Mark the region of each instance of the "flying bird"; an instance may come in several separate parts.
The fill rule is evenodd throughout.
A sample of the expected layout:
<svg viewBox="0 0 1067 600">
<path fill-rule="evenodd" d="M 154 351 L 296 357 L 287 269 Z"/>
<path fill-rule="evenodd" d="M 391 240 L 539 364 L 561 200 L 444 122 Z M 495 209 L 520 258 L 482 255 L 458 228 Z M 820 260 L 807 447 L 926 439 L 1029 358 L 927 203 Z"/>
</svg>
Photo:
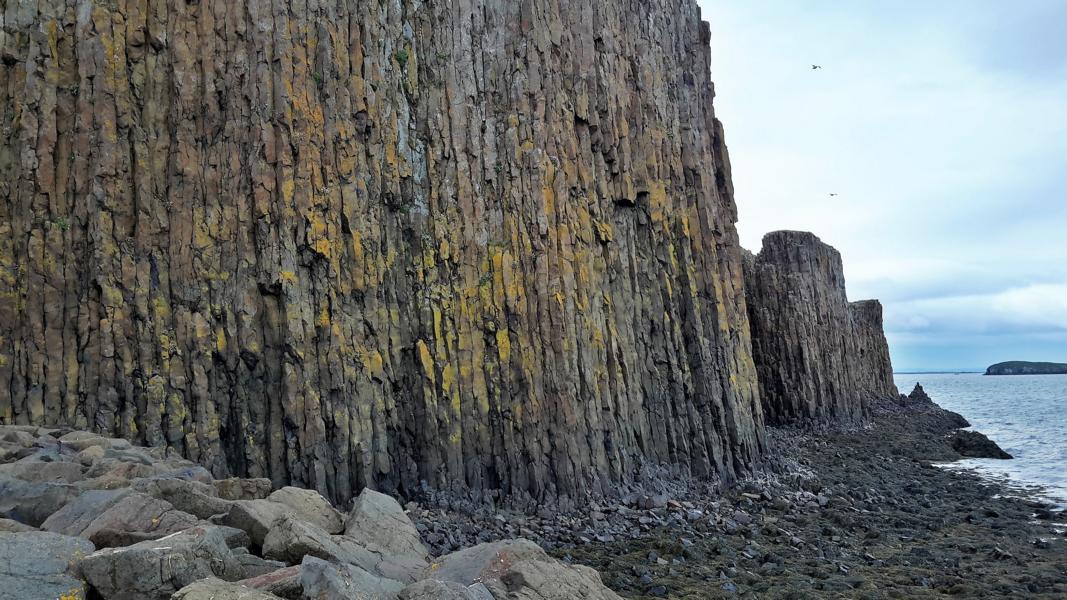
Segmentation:
<svg viewBox="0 0 1067 600">
<path fill-rule="evenodd" d="M 812 70 L 822 69 L 823 68 L 821 65 L 817 65 L 813 64 L 812 66 L 811 64 Z"/>
<path fill-rule="evenodd" d="M 837 193 L 830 193 L 829 196 L 832 197 L 836 197 L 840 195 Z"/>
</svg>

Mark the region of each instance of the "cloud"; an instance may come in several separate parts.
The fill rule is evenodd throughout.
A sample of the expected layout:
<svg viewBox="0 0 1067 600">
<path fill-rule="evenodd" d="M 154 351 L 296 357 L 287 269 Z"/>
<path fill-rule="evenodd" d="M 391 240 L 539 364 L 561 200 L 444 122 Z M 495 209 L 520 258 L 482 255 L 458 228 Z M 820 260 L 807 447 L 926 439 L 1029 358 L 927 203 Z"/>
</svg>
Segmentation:
<svg viewBox="0 0 1067 600">
<path fill-rule="evenodd" d="M 763 233 L 776 229 L 808 229 L 842 251 L 851 298 L 881 297 L 894 331 L 892 352 L 896 361 L 953 364 L 962 359 L 984 361 L 1005 348 L 1056 351 L 1053 338 L 1067 321 L 1063 301 L 1067 278 L 1067 90 L 1067 4 L 1050 0 L 1032 0 L 1010 4 L 967 0 L 876 2 L 702 0 L 703 14 L 712 27 L 712 66 L 718 115 L 724 121 L 731 154 L 743 245 L 757 250 Z"/>
</svg>

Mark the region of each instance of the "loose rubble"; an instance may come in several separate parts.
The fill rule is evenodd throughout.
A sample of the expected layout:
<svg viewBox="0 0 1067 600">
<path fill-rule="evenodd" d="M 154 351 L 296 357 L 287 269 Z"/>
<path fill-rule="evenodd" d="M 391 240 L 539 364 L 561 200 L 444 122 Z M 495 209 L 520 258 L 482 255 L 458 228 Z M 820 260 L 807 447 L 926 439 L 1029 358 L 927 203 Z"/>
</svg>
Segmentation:
<svg viewBox="0 0 1067 600">
<path fill-rule="evenodd" d="M 564 561 L 596 567 L 607 585 L 626 598 L 900 598 L 933 596 L 1067 598 L 1067 514 L 1043 500 L 1019 497 L 1001 485 L 936 464 L 961 459 L 951 443 L 956 430 L 969 424 L 960 415 L 938 408 L 920 388 L 896 402 L 874 403 L 872 426 L 814 433 L 796 429 L 772 429 L 769 443 L 776 462 L 734 488 L 707 495 L 631 495 L 612 503 L 590 504 L 584 512 L 525 514 L 486 509 L 466 512 L 410 506 L 410 513 L 434 552 L 445 553 L 471 544 L 523 535 Z"/>
</svg>

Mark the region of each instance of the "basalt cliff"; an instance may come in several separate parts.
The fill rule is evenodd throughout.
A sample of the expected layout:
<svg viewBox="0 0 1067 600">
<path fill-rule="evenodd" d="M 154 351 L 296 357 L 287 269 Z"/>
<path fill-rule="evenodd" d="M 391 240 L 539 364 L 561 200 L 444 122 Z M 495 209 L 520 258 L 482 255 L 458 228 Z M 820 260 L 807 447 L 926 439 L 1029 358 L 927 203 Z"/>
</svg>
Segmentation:
<svg viewBox="0 0 1067 600">
<path fill-rule="evenodd" d="M 883 328 L 881 304 L 876 300 L 848 303 L 841 254 L 809 232 L 779 231 L 765 235 L 759 255 L 747 254 L 745 264 L 747 296 L 753 348 L 765 418 L 769 424 L 823 424 L 861 421 L 866 415 L 869 401 L 876 399 L 893 400 L 900 396 L 892 379 L 892 367 Z"/>
<path fill-rule="evenodd" d="M 0 411 L 0 424 L 79 427 L 153 447 L 170 447 L 222 476 L 261 477 L 311 488 L 340 503 L 365 486 L 409 496 L 429 489 L 547 500 L 619 493 L 650 474 L 729 480 L 756 464 L 764 448 L 764 419 L 776 423 L 861 418 L 866 396 L 891 394 L 892 382 L 878 304 L 847 305 L 837 254 L 813 239 L 776 234 L 746 269 L 735 226 L 737 215 L 723 130 L 713 111 L 708 27 L 692 0 L 563 2 L 556 0 L 425 2 L 273 2 L 43 0 L 0 4 Z"/>
</svg>

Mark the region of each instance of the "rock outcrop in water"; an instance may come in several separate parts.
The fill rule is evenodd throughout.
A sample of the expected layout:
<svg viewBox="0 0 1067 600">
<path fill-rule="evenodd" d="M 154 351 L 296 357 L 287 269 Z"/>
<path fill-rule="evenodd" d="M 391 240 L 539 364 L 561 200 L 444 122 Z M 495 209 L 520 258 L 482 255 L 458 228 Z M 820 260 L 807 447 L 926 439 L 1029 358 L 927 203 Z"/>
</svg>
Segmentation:
<svg viewBox="0 0 1067 600">
<path fill-rule="evenodd" d="M 5 4 L 0 42 L 0 198 L 0 423 L 66 424 L 181 452 L 219 476 L 240 475 L 311 487 L 340 502 L 366 485 L 410 494 L 424 487 L 507 493 L 539 499 L 595 493 L 635 480 L 645 467 L 666 465 L 681 475 L 730 477 L 759 455 L 762 425 L 750 346 L 728 158 L 712 105 L 707 27 L 692 0 L 638 2 L 351 2 L 345 3 L 44 0 Z M 852 412 L 836 387 L 833 414 Z"/>
<path fill-rule="evenodd" d="M 888 348 L 882 328 L 881 306 L 876 300 L 848 304 L 841 255 L 809 232 L 779 231 L 765 235 L 759 255 L 746 254 L 746 285 L 754 358 L 757 368 L 765 419 L 772 424 L 809 424 L 856 421 L 867 414 L 867 402 L 873 398 L 897 399 L 898 393 L 893 383 Z"/>
</svg>

